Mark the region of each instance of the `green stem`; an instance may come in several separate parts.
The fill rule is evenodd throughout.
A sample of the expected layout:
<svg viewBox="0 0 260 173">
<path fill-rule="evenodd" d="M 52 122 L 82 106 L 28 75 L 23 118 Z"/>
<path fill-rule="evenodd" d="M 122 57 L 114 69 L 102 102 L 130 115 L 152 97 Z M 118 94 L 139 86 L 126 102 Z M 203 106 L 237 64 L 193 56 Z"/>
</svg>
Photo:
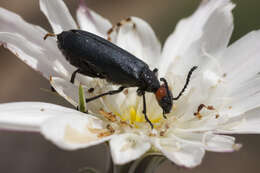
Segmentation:
<svg viewBox="0 0 260 173">
<path fill-rule="evenodd" d="M 154 171 L 167 159 L 164 156 L 159 153 L 147 153 L 141 158 L 135 161 L 129 170 L 129 172 L 127 173 L 141 173 L 139 172 L 148 173 L 154 173 Z"/>
<path fill-rule="evenodd" d="M 123 165 L 113 165 L 112 160 L 111 158 L 111 166 L 108 173 L 141 173 L 139 172 L 146 173 L 154 173 L 154 172 L 166 159 L 165 157 L 158 153 L 147 153 L 139 159 L 131 162 L 127 164 Z"/>
</svg>

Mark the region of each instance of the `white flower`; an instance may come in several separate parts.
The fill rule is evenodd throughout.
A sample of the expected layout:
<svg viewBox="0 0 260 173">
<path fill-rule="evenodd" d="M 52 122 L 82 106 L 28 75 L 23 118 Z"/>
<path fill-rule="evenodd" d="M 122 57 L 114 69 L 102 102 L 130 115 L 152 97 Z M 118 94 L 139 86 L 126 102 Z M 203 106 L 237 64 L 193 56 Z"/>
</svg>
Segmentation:
<svg viewBox="0 0 260 173">
<path fill-rule="evenodd" d="M 200 67 L 194 74 L 185 93 L 179 100 L 175 102 L 172 110 L 167 119 L 162 119 L 162 110 L 158 105 L 153 94 L 147 94 L 147 106 L 148 116 L 155 126 L 152 131 L 142 114 L 142 99 L 136 95 L 136 88 L 131 88 L 120 94 L 103 98 L 86 104 L 90 114 L 51 104 L 30 102 L 0 104 L 0 127 L 8 129 L 32 131 L 40 132 L 48 139 L 63 149 L 74 150 L 109 141 L 113 160 L 117 164 L 123 164 L 138 158 L 150 150 L 162 152 L 165 156 L 178 165 L 189 167 L 194 167 L 201 163 L 205 151 L 230 152 L 240 149 L 240 145 L 235 143 L 235 138 L 224 134 L 247 133 L 260 133 L 260 119 L 259 115 L 260 94 L 259 61 L 260 51 L 260 31 L 251 32 L 230 46 L 228 44 L 233 28 L 233 19 L 231 11 L 235 6 L 228 0 L 208 0 L 202 2 L 197 11 L 190 17 L 181 21 L 167 40 L 162 50 L 159 42 L 150 26 L 144 21 L 135 17 L 130 17 L 131 21 L 125 20 L 120 27 L 109 30 L 112 26 L 109 21 L 87 8 L 82 0 L 77 13 L 79 28 L 109 39 L 115 44 L 127 50 L 149 64 L 151 69 L 158 67 L 159 71 L 159 76 L 167 79 L 174 96 L 182 89 L 187 74 L 191 67 L 196 65 Z M 76 107 L 78 103 L 78 83 L 84 84 L 86 98 L 116 88 L 103 80 L 77 75 L 75 86 L 69 82 L 70 77 L 75 68 L 66 61 L 57 47 L 55 38 L 49 38 L 45 41 L 43 40 L 44 34 L 49 33 L 40 27 L 29 24 L 12 12 L 0 8 L 0 42 L 27 64 L 47 78 L 51 78 L 51 83 L 58 93 L 64 97 Z M 66 30 L 78 28 L 62 0 L 40 0 L 40 7 L 49 20 L 55 34 Z M 88 88 L 95 88 L 94 93 L 89 93 Z M 203 109 L 198 111 L 199 107 Z"/>
</svg>

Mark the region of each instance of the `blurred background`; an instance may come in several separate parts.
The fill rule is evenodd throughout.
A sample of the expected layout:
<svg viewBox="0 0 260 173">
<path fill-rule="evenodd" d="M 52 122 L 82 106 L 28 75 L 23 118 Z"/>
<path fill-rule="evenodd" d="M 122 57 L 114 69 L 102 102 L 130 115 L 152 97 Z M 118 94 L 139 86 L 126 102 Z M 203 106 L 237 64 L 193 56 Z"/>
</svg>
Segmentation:
<svg viewBox="0 0 260 173">
<path fill-rule="evenodd" d="M 40 135 L 35 133 L 23 133 L 4 131 L 0 131 L 0 173 L 56 173 L 60 172 L 65 173 L 76 173 L 79 169 L 87 166 L 96 168 L 104 173 L 104 164 L 108 156 L 104 145 L 95 146 L 87 149 L 70 152 L 61 150 L 46 140 Z M 173 30 L 176 24 L 181 18 L 189 16 L 196 8 L 201 0 L 166 0 L 162 1 L 154 0 L 133 0 L 129 1 L 123 0 L 86 0 L 89 7 L 112 21 L 114 24 L 121 19 L 130 16 L 137 16 L 143 18 L 151 24 L 162 44 L 167 37 Z M 42 90 L 51 88 L 48 81 L 16 58 L 13 54 L 1 47 L 0 50 L 0 77 L 1 81 L 0 90 L 0 103 L 19 101 L 40 101 L 54 103 L 67 106 L 71 106 L 66 101 L 49 92 Z M 189 169 L 179 168 L 167 161 L 155 172 L 171 173 L 175 172 L 184 173 L 205 173 L 209 172 L 214 173 L 255 173 L 260 172 L 260 166 L 259 162 L 260 156 L 260 135 L 238 135 L 236 140 L 245 146 L 239 152 L 229 153 L 215 153 L 207 152 L 202 164 L 194 169 Z M 231 42 L 236 40 L 250 31 L 255 30 L 260 28 L 260 0 L 232 0 L 237 6 L 233 12 L 234 16 L 235 28 Z M 44 16 L 39 9 L 39 5 L 37 0 L 24 0 L 20 1 L 14 0 L 0 0 L 0 6 L 6 8 L 19 14 L 27 21 L 41 26 L 50 31 L 50 26 Z M 77 4 L 77 0 L 65 0 L 65 1 L 74 17 Z"/>
</svg>

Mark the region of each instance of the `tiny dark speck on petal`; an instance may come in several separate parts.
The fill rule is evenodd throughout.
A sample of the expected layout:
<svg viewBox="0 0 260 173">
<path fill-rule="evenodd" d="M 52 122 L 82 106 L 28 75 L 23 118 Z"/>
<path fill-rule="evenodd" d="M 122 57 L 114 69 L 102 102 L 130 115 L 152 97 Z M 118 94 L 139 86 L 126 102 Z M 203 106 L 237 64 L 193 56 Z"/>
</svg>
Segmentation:
<svg viewBox="0 0 260 173">
<path fill-rule="evenodd" d="M 41 113 L 42 112 L 46 110 L 43 108 L 40 109 Z"/>
</svg>

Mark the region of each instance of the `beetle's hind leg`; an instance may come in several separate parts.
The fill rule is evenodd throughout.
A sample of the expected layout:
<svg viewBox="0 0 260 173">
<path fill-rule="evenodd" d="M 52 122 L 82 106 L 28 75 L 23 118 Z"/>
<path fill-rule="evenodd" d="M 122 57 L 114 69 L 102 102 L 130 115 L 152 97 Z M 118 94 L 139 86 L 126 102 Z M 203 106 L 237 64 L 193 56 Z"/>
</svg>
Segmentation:
<svg viewBox="0 0 260 173">
<path fill-rule="evenodd" d="M 112 90 L 102 94 L 89 98 L 86 98 L 86 103 L 87 103 L 94 100 L 107 95 L 112 95 L 117 94 L 124 90 L 126 87 L 122 86 L 120 88 L 116 90 Z"/>
</svg>

